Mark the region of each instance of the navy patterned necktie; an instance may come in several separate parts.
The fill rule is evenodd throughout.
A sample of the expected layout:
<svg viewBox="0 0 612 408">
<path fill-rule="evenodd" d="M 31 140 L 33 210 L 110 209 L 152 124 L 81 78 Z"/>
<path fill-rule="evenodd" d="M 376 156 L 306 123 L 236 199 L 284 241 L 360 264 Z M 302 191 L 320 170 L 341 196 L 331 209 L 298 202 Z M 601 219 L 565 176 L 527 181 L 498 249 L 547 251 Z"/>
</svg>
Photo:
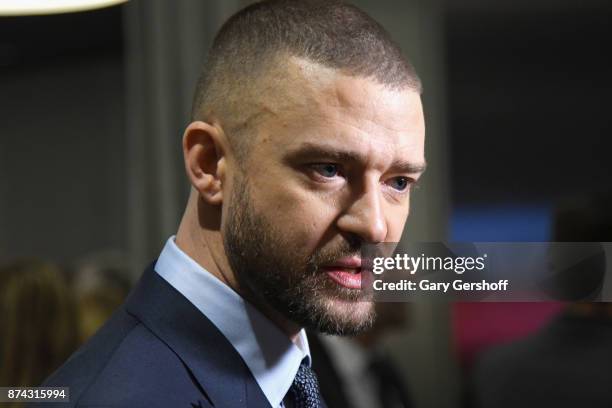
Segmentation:
<svg viewBox="0 0 612 408">
<path fill-rule="evenodd" d="M 295 377 L 292 385 L 290 389 L 293 395 L 294 403 L 295 408 L 323 408 L 324 406 L 321 399 L 318 382 L 315 374 L 304 359 L 301 364 Z"/>
</svg>

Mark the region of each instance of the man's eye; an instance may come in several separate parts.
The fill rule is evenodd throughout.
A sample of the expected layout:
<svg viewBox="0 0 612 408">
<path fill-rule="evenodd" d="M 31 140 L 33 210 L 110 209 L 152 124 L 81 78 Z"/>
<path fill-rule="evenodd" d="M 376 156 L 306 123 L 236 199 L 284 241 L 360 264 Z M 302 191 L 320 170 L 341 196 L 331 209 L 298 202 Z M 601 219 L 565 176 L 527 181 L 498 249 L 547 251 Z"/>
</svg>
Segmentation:
<svg viewBox="0 0 612 408">
<path fill-rule="evenodd" d="M 338 175 L 339 171 L 339 166 L 334 164 L 328 163 L 323 163 L 321 164 L 316 164 L 312 165 L 312 168 L 318 173 L 322 176 L 326 178 L 332 178 Z"/>
<path fill-rule="evenodd" d="M 410 187 L 411 181 L 412 180 L 407 177 L 396 177 L 391 180 L 391 187 L 399 191 L 404 191 L 408 189 Z"/>
</svg>

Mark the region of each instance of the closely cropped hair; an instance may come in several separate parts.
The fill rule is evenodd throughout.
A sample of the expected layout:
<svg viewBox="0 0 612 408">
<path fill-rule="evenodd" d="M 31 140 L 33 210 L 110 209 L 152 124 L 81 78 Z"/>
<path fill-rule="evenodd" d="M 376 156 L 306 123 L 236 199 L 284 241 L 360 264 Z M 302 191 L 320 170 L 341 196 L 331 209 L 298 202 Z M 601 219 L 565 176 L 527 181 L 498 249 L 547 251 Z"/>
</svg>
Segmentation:
<svg viewBox="0 0 612 408">
<path fill-rule="evenodd" d="M 286 55 L 304 58 L 327 67 L 339 70 L 348 75 L 369 77 L 386 86 L 399 89 L 407 87 L 421 92 L 421 83 L 413 68 L 382 26 L 364 12 L 354 6 L 332 0 L 271 0 L 254 3 L 235 14 L 223 25 L 215 38 L 196 89 L 192 111 L 192 120 L 203 119 L 220 103 L 233 92 L 240 92 L 239 87 L 248 86 L 275 63 L 278 56 Z"/>
</svg>

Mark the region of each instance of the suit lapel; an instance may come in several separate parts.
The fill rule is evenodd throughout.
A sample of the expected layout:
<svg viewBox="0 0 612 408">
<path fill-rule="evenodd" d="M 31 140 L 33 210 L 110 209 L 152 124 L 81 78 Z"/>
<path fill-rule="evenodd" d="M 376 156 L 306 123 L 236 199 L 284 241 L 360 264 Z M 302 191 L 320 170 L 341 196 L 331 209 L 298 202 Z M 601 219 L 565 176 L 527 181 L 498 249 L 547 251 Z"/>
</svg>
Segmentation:
<svg viewBox="0 0 612 408">
<path fill-rule="evenodd" d="M 151 265 L 145 272 L 138 285 L 127 301 L 127 310 L 138 319 L 172 349 L 190 371 L 201 391 L 207 398 L 211 405 L 218 408 L 258 407 L 270 407 L 269 403 L 243 360 L 223 334 L 196 308 L 182 295 L 156 273 Z M 208 406 L 202 402 L 203 407 Z"/>
</svg>

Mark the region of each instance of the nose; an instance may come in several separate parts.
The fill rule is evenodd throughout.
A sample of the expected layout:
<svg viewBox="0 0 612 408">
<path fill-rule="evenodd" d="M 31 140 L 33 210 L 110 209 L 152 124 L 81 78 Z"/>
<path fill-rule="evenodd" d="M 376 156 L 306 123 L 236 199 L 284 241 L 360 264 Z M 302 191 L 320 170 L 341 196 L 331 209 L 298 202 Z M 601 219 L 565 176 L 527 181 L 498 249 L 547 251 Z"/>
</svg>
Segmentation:
<svg viewBox="0 0 612 408">
<path fill-rule="evenodd" d="M 366 243 L 377 243 L 384 242 L 387 235 L 387 223 L 384 215 L 382 203 L 381 193 L 378 188 L 373 187 L 362 191 L 360 195 L 353 201 L 352 201 L 347 209 L 338 219 L 337 224 L 338 228 L 344 232 L 358 236 Z"/>
</svg>

